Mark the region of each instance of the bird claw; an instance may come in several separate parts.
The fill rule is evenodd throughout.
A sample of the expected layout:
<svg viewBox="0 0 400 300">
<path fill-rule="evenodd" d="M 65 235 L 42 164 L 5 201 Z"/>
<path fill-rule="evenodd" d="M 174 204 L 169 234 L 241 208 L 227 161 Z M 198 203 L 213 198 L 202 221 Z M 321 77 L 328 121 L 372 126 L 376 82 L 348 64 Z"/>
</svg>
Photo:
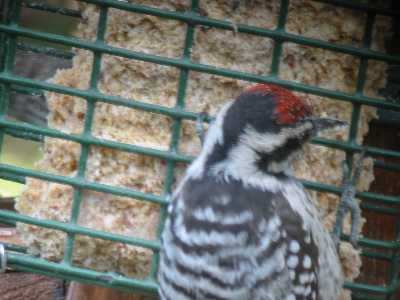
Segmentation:
<svg viewBox="0 0 400 300">
<path fill-rule="evenodd" d="M 359 158 L 355 164 L 353 177 L 351 176 L 349 168 L 345 160 L 343 163 L 344 177 L 342 186 L 343 190 L 341 198 L 340 203 L 337 210 L 336 220 L 332 235 L 332 238 L 337 248 L 339 246 L 340 238 L 342 233 L 343 223 L 345 216 L 349 211 L 351 215 L 351 232 L 349 241 L 354 247 L 358 247 L 358 231 L 360 220 L 360 209 L 359 204 L 355 196 L 356 192 L 356 188 L 355 186 L 360 176 L 362 167 L 362 163 L 365 157 L 365 149 L 363 149 Z"/>
<path fill-rule="evenodd" d="M 205 119 L 209 118 L 208 117 L 208 114 L 205 112 L 200 112 L 202 113 L 198 114 L 196 121 L 196 134 L 200 140 L 202 146 L 204 142 L 205 133 L 204 124 Z"/>
</svg>

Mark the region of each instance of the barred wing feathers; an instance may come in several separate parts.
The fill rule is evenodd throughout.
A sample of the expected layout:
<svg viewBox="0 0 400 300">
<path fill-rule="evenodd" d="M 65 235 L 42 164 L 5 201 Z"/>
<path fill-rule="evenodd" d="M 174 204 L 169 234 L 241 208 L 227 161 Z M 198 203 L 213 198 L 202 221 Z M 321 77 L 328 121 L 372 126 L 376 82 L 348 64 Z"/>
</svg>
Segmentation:
<svg viewBox="0 0 400 300">
<path fill-rule="evenodd" d="M 170 207 L 170 212 L 163 235 L 163 246 L 161 254 L 159 277 L 161 299 L 289 299 L 318 299 L 318 249 L 310 232 L 298 212 L 294 211 L 283 193 L 273 193 L 249 186 L 235 180 L 221 181 L 211 177 L 203 177 L 199 179 L 188 179 L 176 196 Z"/>
</svg>

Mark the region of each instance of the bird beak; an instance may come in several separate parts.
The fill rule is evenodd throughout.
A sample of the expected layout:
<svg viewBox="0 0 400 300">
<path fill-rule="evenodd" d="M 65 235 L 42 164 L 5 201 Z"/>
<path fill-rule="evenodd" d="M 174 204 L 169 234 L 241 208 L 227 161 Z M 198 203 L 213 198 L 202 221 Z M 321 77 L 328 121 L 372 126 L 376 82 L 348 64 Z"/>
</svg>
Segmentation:
<svg viewBox="0 0 400 300">
<path fill-rule="evenodd" d="M 307 119 L 313 124 L 314 130 L 314 134 L 316 135 L 321 132 L 327 130 L 338 130 L 344 128 L 348 126 L 348 123 L 340 120 L 328 118 L 323 118 L 313 117 Z"/>
</svg>

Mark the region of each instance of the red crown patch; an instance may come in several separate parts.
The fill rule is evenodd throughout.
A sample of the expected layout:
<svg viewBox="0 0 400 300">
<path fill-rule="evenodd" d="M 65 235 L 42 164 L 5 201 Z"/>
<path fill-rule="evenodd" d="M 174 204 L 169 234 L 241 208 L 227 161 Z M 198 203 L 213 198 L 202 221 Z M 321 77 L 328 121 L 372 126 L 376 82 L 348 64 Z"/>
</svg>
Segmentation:
<svg viewBox="0 0 400 300">
<path fill-rule="evenodd" d="M 312 114 L 310 106 L 305 103 L 298 97 L 288 90 L 276 85 L 270 84 L 257 84 L 252 86 L 245 90 L 245 92 L 250 93 L 261 93 L 264 95 L 272 95 L 276 102 L 276 106 L 274 112 L 278 124 L 288 125 L 293 124 L 311 115 Z"/>
</svg>

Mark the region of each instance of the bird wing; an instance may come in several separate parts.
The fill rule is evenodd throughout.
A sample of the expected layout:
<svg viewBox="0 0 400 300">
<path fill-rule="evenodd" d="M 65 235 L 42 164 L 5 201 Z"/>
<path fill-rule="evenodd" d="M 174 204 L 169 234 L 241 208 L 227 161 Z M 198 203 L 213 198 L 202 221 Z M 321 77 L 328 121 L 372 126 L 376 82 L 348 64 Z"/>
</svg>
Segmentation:
<svg viewBox="0 0 400 300">
<path fill-rule="evenodd" d="M 160 284 L 160 293 L 166 295 L 165 299 L 171 298 L 175 299 L 283 299 L 294 296 L 298 299 L 312 299 L 312 292 L 316 292 L 316 258 L 311 236 L 304 227 L 298 214 L 293 211 L 282 194 L 269 192 L 246 186 L 233 180 L 217 182 L 214 178 L 206 178 L 188 180 L 172 202 L 163 235 L 163 248 L 161 255 L 159 278 Z"/>
</svg>

